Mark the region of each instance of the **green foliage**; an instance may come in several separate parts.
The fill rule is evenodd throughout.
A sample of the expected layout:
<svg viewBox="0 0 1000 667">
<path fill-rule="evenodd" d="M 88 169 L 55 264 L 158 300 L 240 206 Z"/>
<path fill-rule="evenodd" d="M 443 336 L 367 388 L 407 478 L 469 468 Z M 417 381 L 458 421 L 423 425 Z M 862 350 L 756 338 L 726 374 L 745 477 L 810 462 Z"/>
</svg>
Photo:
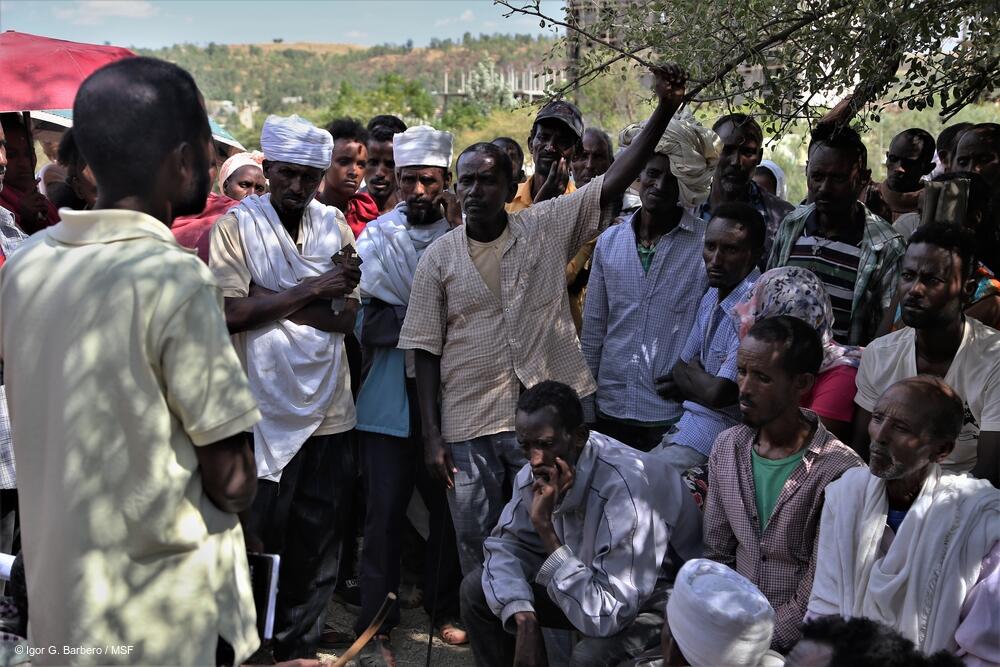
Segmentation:
<svg viewBox="0 0 1000 667">
<path fill-rule="evenodd" d="M 935 108 L 948 118 L 969 103 L 986 98 L 1000 85 L 1000 31 L 996 0 L 746 0 L 654 0 L 622 2 L 618 0 L 594 0 L 581 5 L 600 10 L 594 13 L 596 24 L 579 20 L 572 12 L 567 19 L 573 37 L 562 41 L 591 42 L 577 68 L 580 83 L 586 83 L 609 63 L 621 63 L 636 58 L 646 63 L 679 62 L 691 72 L 689 94 L 697 101 L 744 105 L 767 121 L 771 132 L 781 134 L 799 120 L 814 121 L 849 94 L 853 98 L 841 118 L 876 121 L 881 111 L 899 103 L 912 110 Z M 542 14 L 538 0 L 496 0 L 516 12 L 550 22 L 559 20 Z M 755 76 L 743 76 L 749 67 Z"/>
<path fill-rule="evenodd" d="M 433 117 L 435 109 L 435 101 L 423 85 L 416 81 L 408 81 L 396 74 L 382 74 L 377 79 L 373 88 L 366 90 L 359 89 L 346 81 L 342 81 L 335 101 L 329 107 L 323 120 L 328 121 L 335 118 L 348 116 L 365 120 L 379 114 L 392 114 L 400 116 L 409 124 L 417 124 L 427 122 Z"/>
</svg>

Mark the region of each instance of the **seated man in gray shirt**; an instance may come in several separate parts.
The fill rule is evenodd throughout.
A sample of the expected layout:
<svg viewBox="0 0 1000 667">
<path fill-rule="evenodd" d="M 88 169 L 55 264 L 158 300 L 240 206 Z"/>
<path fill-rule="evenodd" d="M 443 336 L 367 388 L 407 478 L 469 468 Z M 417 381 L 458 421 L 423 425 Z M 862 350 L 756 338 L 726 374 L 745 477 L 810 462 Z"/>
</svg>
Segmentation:
<svg viewBox="0 0 1000 667">
<path fill-rule="evenodd" d="M 667 590 L 680 563 L 701 554 L 700 516 L 678 473 L 663 462 L 608 437 L 586 429 L 581 402 L 570 386 L 547 380 L 524 392 L 519 398 L 515 420 L 516 437 L 528 461 L 515 478 L 513 497 L 484 546 L 485 566 L 465 577 L 461 589 L 462 612 L 477 665 L 545 664 L 544 627 L 574 630 L 583 636 L 574 648 L 569 662 L 576 667 L 616 664 L 658 644 Z"/>
</svg>

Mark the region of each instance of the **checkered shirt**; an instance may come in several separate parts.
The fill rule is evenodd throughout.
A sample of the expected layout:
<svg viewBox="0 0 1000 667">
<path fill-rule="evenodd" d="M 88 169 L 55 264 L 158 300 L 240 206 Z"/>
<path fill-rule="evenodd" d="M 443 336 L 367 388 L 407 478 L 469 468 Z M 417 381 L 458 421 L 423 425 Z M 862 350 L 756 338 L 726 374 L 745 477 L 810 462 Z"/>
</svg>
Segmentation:
<svg viewBox="0 0 1000 667">
<path fill-rule="evenodd" d="M 2 362 L 0 362 L 0 489 L 11 489 L 16 488 L 16 479 L 15 460 L 5 388 L 3 384 Z M 6 209 L 0 206 L 0 249 L 5 259 L 10 257 L 12 253 L 18 249 L 27 236 L 16 224 L 13 215 Z"/>
<path fill-rule="evenodd" d="M 856 453 L 829 433 L 811 411 L 803 409 L 803 413 L 815 426 L 815 433 L 800 463 L 788 478 L 765 528 L 761 532 L 754 489 L 751 453 L 758 432 L 744 424 L 725 430 L 716 442 L 709 460 L 708 494 L 705 502 L 703 535 L 706 557 L 728 565 L 753 582 L 768 599 L 776 613 L 772 648 L 785 653 L 797 642 L 809 599 L 815 572 L 819 529 L 825 487 L 851 468 L 864 465 Z"/>
<path fill-rule="evenodd" d="M 487 287 L 470 256 L 465 226 L 456 228 L 433 243 L 420 260 L 415 273 L 408 308 L 397 346 L 402 349 L 421 349 L 441 357 L 441 428 L 444 441 L 452 443 L 512 430 L 520 386 L 530 387 L 544 380 L 556 380 L 572 386 L 581 397 L 594 393 L 596 386 L 581 353 L 569 307 L 565 278 L 565 265 L 587 241 L 593 238 L 611 221 L 611 206 L 601 211 L 600 198 L 603 176 L 575 192 L 536 204 L 524 210 L 508 214 L 509 239 L 501 257 L 501 299 Z"/>
<path fill-rule="evenodd" d="M 699 302 L 708 287 L 703 257 L 705 223 L 685 210 L 677 226 L 659 239 L 648 272 L 642 269 L 634 224 L 639 212 L 600 235 L 593 257 L 580 339 L 584 356 L 598 385 L 596 400 L 600 413 L 614 418 L 654 423 L 676 419 L 683 413 L 679 402 L 662 398 L 655 390 L 655 379 L 670 372 L 684 347 L 695 321 Z"/>
</svg>

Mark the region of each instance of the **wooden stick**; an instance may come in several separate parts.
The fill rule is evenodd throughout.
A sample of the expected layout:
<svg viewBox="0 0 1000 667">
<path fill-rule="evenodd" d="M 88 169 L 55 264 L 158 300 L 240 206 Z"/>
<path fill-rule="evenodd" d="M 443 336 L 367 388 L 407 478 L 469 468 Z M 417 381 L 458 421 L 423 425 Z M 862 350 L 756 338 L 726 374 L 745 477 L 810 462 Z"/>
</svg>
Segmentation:
<svg viewBox="0 0 1000 667">
<path fill-rule="evenodd" d="M 332 667 L 344 667 L 351 659 L 357 655 L 377 632 L 380 629 L 392 607 L 396 603 L 397 595 L 391 592 L 387 595 L 376 616 L 368 627 L 339 659 L 332 663 Z"/>
</svg>

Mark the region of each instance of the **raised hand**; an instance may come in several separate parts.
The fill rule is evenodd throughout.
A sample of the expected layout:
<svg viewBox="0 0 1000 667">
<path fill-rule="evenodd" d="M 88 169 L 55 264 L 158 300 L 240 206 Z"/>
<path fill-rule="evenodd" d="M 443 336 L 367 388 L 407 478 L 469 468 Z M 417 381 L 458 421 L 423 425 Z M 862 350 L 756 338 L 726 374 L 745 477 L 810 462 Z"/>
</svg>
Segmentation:
<svg viewBox="0 0 1000 667">
<path fill-rule="evenodd" d="M 533 203 L 536 203 L 557 197 L 564 194 L 569 181 L 570 169 L 568 162 L 565 158 L 560 158 L 559 162 L 551 166 L 545 181 L 533 199 Z"/>
<path fill-rule="evenodd" d="M 654 76 L 653 90 L 662 103 L 675 110 L 683 103 L 688 79 L 687 73 L 677 63 L 671 63 L 651 70 Z"/>
</svg>

